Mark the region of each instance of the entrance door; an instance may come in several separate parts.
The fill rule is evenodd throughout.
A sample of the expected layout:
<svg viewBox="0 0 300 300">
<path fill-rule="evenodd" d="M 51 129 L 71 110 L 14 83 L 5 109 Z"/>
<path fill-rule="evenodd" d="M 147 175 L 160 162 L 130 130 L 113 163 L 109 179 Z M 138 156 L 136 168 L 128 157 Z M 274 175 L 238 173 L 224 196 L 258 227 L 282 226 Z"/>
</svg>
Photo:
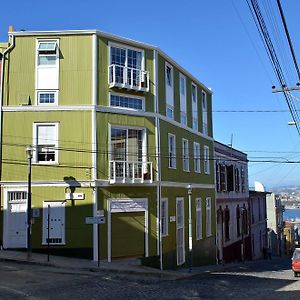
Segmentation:
<svg viewBox="0 0 300 300">
<path fill-rule="evenodd" d="M 43 244 L 48 244 L 48 234 L 49 236 L 49 244 L 65 244 L 65 203 L 61 201 L 45 201 L 43 204 Z M 49 217 L 49 234 L 48 231 L 48 215 Z"/>
<path fill-rule="evenodd" d="M 112 214 L 111 222 L 112 222 L 111 228 L 112 242 L 112 258 L 125 257 L 131 257 L 135 256 L 143 257 L 145 252 L 145 212 L 126 212 L 124 213 L 116 213 Z"/>
<path fill-rule="evenodd" d="M 4 248 L 27 248 L 27 192 L 23 191 L 14 191 L 7 193 L 7 203 L 6 220 L 5 224 L 6 234 L 4 242 Z"/>
<path fill-rule="evenodd" d="M 176 231 L 177 251 L 177 265 L 182 265 L 185 261 L 185 249 L 184 230 L 184 198 L 177 198 L 176 201 Z"/>
</svg>

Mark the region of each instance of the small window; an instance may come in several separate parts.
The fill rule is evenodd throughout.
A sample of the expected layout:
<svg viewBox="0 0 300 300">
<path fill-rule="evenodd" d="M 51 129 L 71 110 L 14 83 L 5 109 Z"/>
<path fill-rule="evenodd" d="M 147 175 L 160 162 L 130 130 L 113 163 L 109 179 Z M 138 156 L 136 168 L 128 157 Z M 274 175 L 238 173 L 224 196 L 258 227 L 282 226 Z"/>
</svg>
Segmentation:
<svg viewBox="0 0 300 300">
<path fill-rule="evenodd" d="M 180 113 L 181 117 L 181 124 L 186 125 L 187 125 L 187 116 L 185 112 L 182 112 Z"/>
<path fill-rule="evenodd" d="M 37 53 L 38 51 L 38 64 L 39 66 L 44 65 L 55 65 L 58 57 L 58 53 L 57 49 L 58 49 L 57 45 L 57 41 L 39 41 L 38 44 Z"/>
<path fill-rule="evenodd" d="M 200 144 L 195 142 L 194 143 L 194 170 L 196 173 L 200 173 L 201 172 L 200 161 Z"/>
<path fill-rule="evenodd" d="M 144 100 L 141 98 L 130 97 L 126 96 L 118 95 L 112 95 L 114 94 L 110 95 L 110 105 L 113 107 L 119 107 L 137 110 L 144 110 Z"/>
<path fill-rule="evenodd" d="M 57 104 L 57 92 L 55 91 L 38 91 L 37 94 L 37 103 L 40 105 L 48 105 Z"/>
<path fill-rule="evenodd" d="M 206 235 L 207 237 L 212 235 L 212 227 L 211 212 L 212 214 L 211 205 L 211 198 L 209 197 L 207 198 L 206 199 Z"/>
<path fill-rule="evenodd" d="M 167 114 L 166 114 L 168 118 L 173 119 L 174 119 L 174 108 L 168 105 L 167 106 Z"/>
</svg>

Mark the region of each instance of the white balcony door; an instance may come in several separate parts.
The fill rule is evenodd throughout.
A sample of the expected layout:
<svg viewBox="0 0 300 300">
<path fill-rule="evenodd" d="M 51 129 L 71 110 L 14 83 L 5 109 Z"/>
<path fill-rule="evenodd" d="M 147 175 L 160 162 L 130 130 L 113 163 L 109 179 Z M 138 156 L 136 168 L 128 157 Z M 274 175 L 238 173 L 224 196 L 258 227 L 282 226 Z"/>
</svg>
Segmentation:
<svg viewBox="0 0 300 300">
<path fill-rule="evenodd" d="M 128 177 L 141 178 L 143 171 L 143 162 L 146 162 L 145 139 L 145 129 L 139 129 L 121 128 L 111 127 L 111 140 L 110 144 L 111 150 L 111 161 L 115 161 L 115 173 L 116 177 L 122 177 L 120 178 Z"/>
<path fill-rule="evenodd" d="M 177 265 L 181 265 L 184 264 L 185 260 L 185 246 L 184 227 L 184 198 L 177 198 L 176 201 L 176 231 L 177 251 Z"/>
</svg>

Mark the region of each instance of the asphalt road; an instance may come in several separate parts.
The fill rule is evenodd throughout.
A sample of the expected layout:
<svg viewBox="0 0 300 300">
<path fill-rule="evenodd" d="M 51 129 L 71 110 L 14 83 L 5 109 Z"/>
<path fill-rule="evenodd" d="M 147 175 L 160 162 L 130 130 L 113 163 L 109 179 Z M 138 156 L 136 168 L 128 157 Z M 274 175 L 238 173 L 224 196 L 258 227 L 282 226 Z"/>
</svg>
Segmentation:
<svg viewBox="0 0 300 300">
<path fill-rule="evenodd" d="M 300 299 L 300 277 L 294 278 L 293 273 L 290 269 L 290 262 L 288 258 L 254 262 L 227 267 L 221 272 L 208 273 L 196 275 L 188 278 L 176 280 L 164 280 L 157 278 L 144 276 L 144 277 L 125 274 L 107 273 L 79 272 L 42 266 L 9 262 L 0 262 L 0 299 L 28 299 L 32 300 L 41 299 L 53 299 L 57 300 L 64 299 L 149 299 L 262 299 Z"/>
</svg>

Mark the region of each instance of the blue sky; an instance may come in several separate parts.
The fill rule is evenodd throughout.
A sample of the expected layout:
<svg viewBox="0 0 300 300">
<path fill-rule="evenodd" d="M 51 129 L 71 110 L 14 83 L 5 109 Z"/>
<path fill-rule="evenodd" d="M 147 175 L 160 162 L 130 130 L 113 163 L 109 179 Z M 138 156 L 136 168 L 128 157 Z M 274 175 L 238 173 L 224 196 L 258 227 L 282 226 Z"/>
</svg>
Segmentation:
<svg viewBox="0 0 300 300">
<path fill-rule="evenodd" d="M 124 1 L 120 0 L 108 1 L 58 1 L 44 2 L 29 0 L 27 1 L 6 1 L 1 5 L 0 16 L 1 23 L 0 40 L 6 42 L 8 26 L 13 25 L 15 29 L 37 30 L 90 29 L 97 29 L 155 45 L 159 47 L 189 71 L 213 91 L 213 106 L 214 138 L 222 143 L 229 144 L 233 136 L 233 147 L 248 154 L 249 161 L 249 185 L 253 186 L 253 181 L 260 181 L 270 190 L 274 187 L 290 184 L 298 184 L 300 177 L 300 164 L 264 163 L 255 162 L 259 156 L 261 160 L 283 160 L 298 161 L 300 154 L 300 139 L 295 128 L 286 124 L 291 120 L 283 95 L 271 93 L 271 86 L 278 84 L 252 18 L 246 0 L 211 0 L 207 1 L 193 0 L 183 2 L 167 0 L 161 1 Z M 300 42 L 298 37 L 300 1 L 291 0 L 282 2 L 297 58 L 300 56 Z M 249 111 L 282 110 L 287 112 L 263 113 L 227 112 L 230 111 Z M 297 80 L 295 70 L 293 75 L 292 66 L 286 64 L 292 82 Z M 268 9 L 270 4 L 270 0 L 259 0 Z M 277 40 L 282 57 L 286 52 L 282 48 L 282 44 Z M 300 96 L 299 92 L 295 92 L 295 96 Z M 269 16 L 271 21 L 272 17 L 270 9 Z"/>
</svg>

